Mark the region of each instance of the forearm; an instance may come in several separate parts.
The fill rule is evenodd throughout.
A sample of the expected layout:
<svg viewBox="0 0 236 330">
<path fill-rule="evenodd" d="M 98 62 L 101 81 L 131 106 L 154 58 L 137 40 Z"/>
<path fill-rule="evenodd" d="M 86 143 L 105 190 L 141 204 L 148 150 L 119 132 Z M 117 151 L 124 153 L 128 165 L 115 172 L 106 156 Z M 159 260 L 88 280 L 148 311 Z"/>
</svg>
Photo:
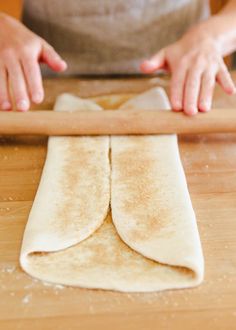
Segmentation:
<svg viewBox="0 0 236 330">
<path fill-rule="evenodd" d="M 2 20 L 6 18 L 7 17 L 9 16 L 5 13 L 6 12 L 0 11 L 0 19 Z"/>
<path fill-rule="evenodd" d="M 236 50 L 236 0 L 231 0 L 224 6 L 220 12 L 214 15 L 207 20 L 199 24 L 192 28 L 190 32 L 194 32 L 199 35 L 199 38 L 213 38 L 216 43 L 217 47 L 222 55 L 225 56 L 231 53 Z"/>
<path fill-rule="evenodd" d="M 17 20 L 12 16 L 1 11 L 0 12 L 0 28 L 5 28 L 5 25 L 7 25 L 9 21 L 14 22 L 18 22 L 18 20 Z"/>
</svg>

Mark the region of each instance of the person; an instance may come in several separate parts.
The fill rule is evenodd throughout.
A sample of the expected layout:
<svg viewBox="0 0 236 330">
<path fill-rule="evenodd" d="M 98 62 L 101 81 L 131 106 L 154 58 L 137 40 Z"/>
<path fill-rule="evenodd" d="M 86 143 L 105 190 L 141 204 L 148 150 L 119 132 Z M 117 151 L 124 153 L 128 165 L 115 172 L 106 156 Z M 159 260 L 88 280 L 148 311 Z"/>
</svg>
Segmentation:
<svg viewBox="0 0 236 330">
<path fill-rule="evenodd" d="M 40 67 L 40 63 L 44 63 L 54 71 L 65 75 L 102 74 L 135 74 L 140 73 L 151 74 L 163 69 L 171 72 L 170 95 L 171 104 L 174 111 L 183 111 L 189 115 L 195 114 L 199 111 L 206 112 L 211 109 L 212 99 L 216 80 L 226 93 L 231 94 L 235 93 L 235 85 L 224 62 L 223 57 L 233 52 L 236 48 L 236 0 L 229 0 L 220 12 L 213 16 L 209 16 L 209 3 L 204 0 L 129 0 L 91 0 L 87 1 L 77 0 L 60 0 L 56 1 L 40 0 L 24 0 L 23 23 L 3 13 L 0 13 L 0 107 L 3 111 L 12 109 L 12 100 L 10 96 L 10 84 L 18 111 L 27 111 L 30 106 L 30 102 L 41 103 L 44 97 L 44 92 Z M 44 65 L 43 70 L 44 75 L 49 74 Z"/>
</svg>

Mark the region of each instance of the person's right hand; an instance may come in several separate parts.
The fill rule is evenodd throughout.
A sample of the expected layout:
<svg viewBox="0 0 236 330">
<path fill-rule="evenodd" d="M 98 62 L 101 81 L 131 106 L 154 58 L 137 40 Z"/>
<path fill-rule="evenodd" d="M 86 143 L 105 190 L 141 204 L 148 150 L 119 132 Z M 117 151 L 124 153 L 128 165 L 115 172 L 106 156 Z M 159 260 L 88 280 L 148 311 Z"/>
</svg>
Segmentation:
<svg viewBox="0 0 236 330">
<path fill-rule="evenodd" d="M 31 101 L 37 104 L 42 102 L 44 97 L 44 93 L 39 62 L 43 62 L 49 66 L 52 70 L 59 72 L 66 70 L 67 65 L 50 45 L 44 40 L 29 30 L 24 25 L 13 18 L 4 14 L 0 14 L 0 110 L 11 110 L 14 102 L 18 111 L 28 111 Z M 12 94 L 12 99 L 10 93 L 10 87 Z"/>
</svg>

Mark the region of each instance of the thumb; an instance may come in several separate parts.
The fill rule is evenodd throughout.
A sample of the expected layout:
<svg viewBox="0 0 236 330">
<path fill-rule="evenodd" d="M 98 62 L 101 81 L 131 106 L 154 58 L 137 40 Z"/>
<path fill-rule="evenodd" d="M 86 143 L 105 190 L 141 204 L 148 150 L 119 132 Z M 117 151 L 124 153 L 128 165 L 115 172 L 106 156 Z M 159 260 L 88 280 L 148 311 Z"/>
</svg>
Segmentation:
<svg viewBox="0 0 236 330">
<path fill-rule="evenodd" d="M 159 69 L 163 68 L 165 65 L 165 49 L 163 49 L 159 51 L 159 52 L 149 59 L 142 62 L 140 66 L 141 71 L 144 73 L 152 73 Z"/>
<path fill-rule="evenodd" d="M 41 55 L 40 57 L 40 61 L 44 62 L 46 64 L 53 70 L 59 72 L 63 71 L 67 68 L 67 64 L 66 63 L 54 49 L 54 48 L 47 43 L 45 42 L 43 42 Z"/>
</svg>

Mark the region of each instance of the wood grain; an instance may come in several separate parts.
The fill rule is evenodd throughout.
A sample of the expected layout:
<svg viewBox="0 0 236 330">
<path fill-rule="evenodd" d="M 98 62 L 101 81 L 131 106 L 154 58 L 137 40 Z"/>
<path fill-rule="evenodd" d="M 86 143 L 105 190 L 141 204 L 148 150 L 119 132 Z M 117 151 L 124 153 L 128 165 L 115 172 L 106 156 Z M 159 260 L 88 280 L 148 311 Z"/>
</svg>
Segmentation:
<svg viewBox="0 0 236 330">
<path fill-rule="evenodd" d="M 13 136 L 2 137 L 0 143 L 0 298 L 0 329 L 33 329 L 37 330 L 46 329 L 105 329 L 124 330 L 185 329 L 230 330 L 235 328 L 236 320 L 236 242 L 235 238 L 236 224 L 236 134 L 213 134 L 209 135 L 190 135 L 179 139 L 180 150 L 194 208 L 196 213 L 206 264 L 205 282 L 196 289 L 190 289 L 149 294 L 127 294 L 53 286 L 33 280 L 20 269 L 18 261 L 23 232 L 39 181 L 46 154 L 46 138 Z M 82 80 L 45 80 L 46 98 L 42 108 L 47 109 L 52 108 L 56 96 L 62 92 L 70 92 L 85 97 L 92 96 L 105 108 L 114 108 L 134 94 L 143 91 L 160 83 L 167 85 L 167 82 L 155 77 L 138 79 Z M 214 107 L 219 108 L 227 107 L 232 108 L 236 106 L 236 96 L 226 96 L 217 88 L 215 95 Z M 124 94 L 121 97 L 106 98 L 104 94 Z"/>
<path fill-rule="evenodd" d="M 234 109 L 215 109 L 208 113 L 201 113 L 197 116 L 189 116 L 181 112 L 177 112 L 161 110 L 156 111 L 152 109 L 148 110 L 122 110 L 116 111 L 110 110 L 98 112 L 99 111 L 85 111 L 71 112 L 70 110 L 61 112 L 55 112 L 47 110 L 43 111 L 29 111 L 25 113 L 15 112 L 0 112 L 0 134 L 9 135 L 9 134 L 20 135 L 51 135 L 55 136 L 88 135 L 114 135 L 143 134 L 174 134 L 219 133 L 236 133 L 236 108 Z"/>
</svg>

